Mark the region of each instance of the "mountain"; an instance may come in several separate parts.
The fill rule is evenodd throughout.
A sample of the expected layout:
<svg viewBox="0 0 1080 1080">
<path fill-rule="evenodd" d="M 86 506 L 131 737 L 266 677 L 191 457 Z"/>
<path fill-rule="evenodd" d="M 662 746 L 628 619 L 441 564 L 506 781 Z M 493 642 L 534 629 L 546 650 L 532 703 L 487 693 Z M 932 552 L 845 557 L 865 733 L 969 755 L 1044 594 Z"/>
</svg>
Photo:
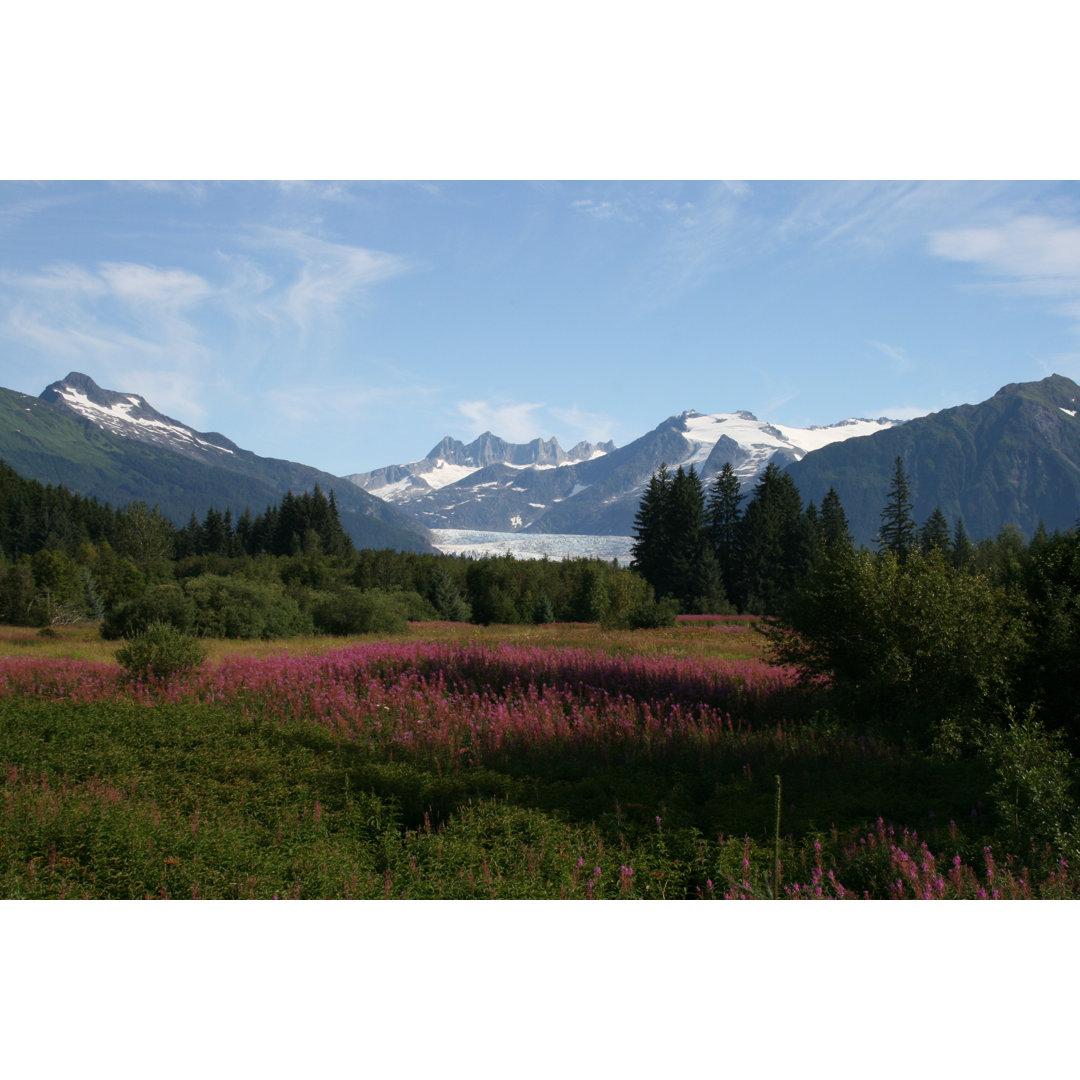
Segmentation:
<svg viewBox="0 0 1080 1080">
<path fill-rule="evenodd" d="M 819 503 L 830 486 L 836 489 L 857 542 L 871 544 L 875 540 L 897 457 L 902 460 L 911 491 L 915 520 L 921 525 L 938 505 L 952 524 L 962 516 L 966 532 L 973 540 L 993 536 L 1005 525 L 1014 525 L 1030 537 L 1041 520 L 1050 531 L 1075 525 L 1080 514 L 1080 385 L 1057 374 L 1037 382 L 1009 384 L 983 403 L 959 405 L 850 442 L 824 446 L 787 468 L 805 500 Z"/>
<path fill-rule="evenodd" d="M 220 434 L 200 432 L 154 410 L 141 395 L 102 389 L 89 376 L 74 372 L 47 387 L 39 398 L 0 388 L 0 457 L 21 475 L 45 483 L 62 484 L 70 490 L 118 506 L 138 501 L 154 506 L 178 525 L 186 523 L 193 512 L 201 519 L 210 506 L 240 514 L 246 507 L 257 513 L 278 502 L 289 490 L 298 493 L 315 487 L 334 492 L 342 524 L 358 547 L 432 551 L 427 531 L 410 518 L 346 480 L 298 463 L 261 457 L 242 449 Z"/>
<path fill-rule="evenodd" d="M 467 445 L 448 436 L 433 448 L 425 458 L 405 465 L 392 465 L 371 472 L 352 474 L 346 478 L 378 498 L 397 503 L 407 502 L 462 480 L 490 465 L 503 464 L 518 468 L 556 468 L 562 465 L 589 460 L 614 450 L 616 446 L 611 442 L 594 445 L 582 441 L 568 452 L 563 450 L 555 438 L 545 442 L 539 438 L 527 444 L 510 444 L 490 432 L 486 432 Z"/>
<path fill-rule="evenodd" d="M 431 528 L 595 535 L 630 535 L 644 485 L 664 461 L 672 471 L 693 465 L 706 482 L 729 460 L 744 483 L 750 484 L 771 460 L 785 465 L 826 444 L 884 430 L 897 422 L 889 420 L 847 420 L 831 426 L 803 429 L 768 424 L 745 412 L 706 415 L 691 411 L 667 419 L 654 430 L 620 449 L 609 443 L 594 446 L 584 442 L 565 454 L 554 439 L 516 446 L 487 433 L 468 446 L 447 437 L 427 457 L 409 465 L 392 466 L 350 477 L 367 491 L 390 501 Z"/>
</svg>

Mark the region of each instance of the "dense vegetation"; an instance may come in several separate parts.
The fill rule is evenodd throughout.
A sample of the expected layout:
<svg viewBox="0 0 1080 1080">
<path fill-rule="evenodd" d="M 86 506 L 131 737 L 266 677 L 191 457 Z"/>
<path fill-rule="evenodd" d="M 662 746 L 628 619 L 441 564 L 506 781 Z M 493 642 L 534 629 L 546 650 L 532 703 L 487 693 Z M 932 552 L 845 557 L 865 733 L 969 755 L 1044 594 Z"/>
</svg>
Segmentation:
<svg viewBox="0 0 1080 1080">
<path fill-rule="evenodd" d="M 408 620 L 437 619 L 483 623 L 541 623 L 553 621 L 601 621 L 626 626 L 670 623 L 676 609 L 654 603 L 652 590 L 641 577 L 598 560 L 520 562 L 507 556 L 474 560 L 387 549 L 356 551 L 341 526 L 333 492 L 291 493 L 258 515 L 213 509 L 177 529 L 156 510 L 139 503 L 117 510 L 58 488 L 23 479 L 0 462 L 0 622 L 16 625 L 52 626 L 100 618 L 105 636 L 116 637 L 144 630 L 153 622 L 166 622 L 208 637 L 285 637 L 314 631 L 335 634 L 401 630 Z"/>
<path fill-rule="evenodd" d="M 0 893 L 6 897 L 339 898 L 1006 898 L 1080 896 L 1080 878 L 1048 847 L 1012 843 L 1009 799 L 993 798 L 994 764 L 983 759 L 940 761 L 902 743 L 837 729 L 804 714 L 796 672 L 741 657 L 752 631 L 740 626 L 688 624 L 669 630 L 633 633 L 580 628 L 578 646 L 557 644 L 567 631 L 522 630 L 516 645 L 459 625 L 440 641 L 373 641 L 310 656 L 233 657 L 174 676 L 130 679 L 112 663 L 32 659 L 0 660 L 0 763 L 4 769 L 0 829 Z"/>
<path fill-rule="evenodd" d="M 638 514 L 635 564 L 662 597 L 671 597 L 685 610 L 719 610 L 722 603 L 771 615 L 765 630 L 773 660 L 799 670 L 808 701 L 842 730 L 867 732 L 923 749 L 935 760 L 979 760 L 994 772 L 993 793 L 1008 804 L 1013 843 L 1076 846 L 1075 768 L 1071 755 L 1080 750 L 1080 702 L 1072 687 L 1080 645 L 1080 540 L 1075 529 L 1049 535 L 1040 527 L 1028 543 L 1015 528 L 1004 528 L 995 539 L 972 544 L 960 519 L 952 529 L 939 507 L 919 527 L 912 515 L 912 490 L 899 457 L 880 514 L 877 551 L 854 547 L 836 491 L 829 490 L 820 509 L 804 505 L 791 478 L 770 465 L 759 479 L 743 511 L 735 474 L 726 466 L 706 494 L 694 472 L 656 473 Z"/>
</svg>

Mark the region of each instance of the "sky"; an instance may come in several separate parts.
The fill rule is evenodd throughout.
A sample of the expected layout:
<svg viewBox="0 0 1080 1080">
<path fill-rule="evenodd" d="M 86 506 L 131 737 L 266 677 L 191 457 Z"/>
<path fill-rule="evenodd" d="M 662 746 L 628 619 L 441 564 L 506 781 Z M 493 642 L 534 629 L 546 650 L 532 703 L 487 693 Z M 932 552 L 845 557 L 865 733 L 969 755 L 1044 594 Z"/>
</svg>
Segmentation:
<svg viewBox="0 0 1080 1080">
<path fill-rule="evenodd" d="M 832 423 L 851 416 L 905 418 L 990 396 L 1003 385 L 1059 373 L 1080 379 L 1080 185 L 1074 182 L 482 181 L 8 181 L 0 184 L 0 385 L 34 395 L 70 371 L 84 372 L 105 388 L 141 393 L 157 409 L 202 431 L 218 431 L 260 455 L 291 459 L 342 475 L 421 458 L 446 434 L 467 442 L 487 429 L 513 442 L 556 436 L 566 449 L 581 439 L 625 444 L 675 413 L 749 410 L 762 419 L 797 426 Z"/>
</svg>

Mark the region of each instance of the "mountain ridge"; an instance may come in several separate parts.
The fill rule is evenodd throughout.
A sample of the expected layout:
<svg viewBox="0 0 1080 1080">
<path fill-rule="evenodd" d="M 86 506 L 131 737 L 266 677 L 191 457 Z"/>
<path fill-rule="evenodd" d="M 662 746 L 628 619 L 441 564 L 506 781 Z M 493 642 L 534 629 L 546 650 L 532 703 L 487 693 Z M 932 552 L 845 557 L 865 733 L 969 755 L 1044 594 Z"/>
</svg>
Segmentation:
<svg viewBox="0 0 1080 1080">
<path fill-rule="evenodd" d="M 289 491 L 308 491 L 316 485 L 335 492 L 342 524 L 357 546 L 433 551 L 427 530 L 391 506 L 364 493 L 344 479 L 292 461 L 260 457 L 216 433 L 201 433 L 156 411 L 139 395 L 101 389 L 90 377 L 74 371 L 66 379 L 53 382 L 38 397 L 0 388 L 0 456 L 21 475 L 45 483 L 63 484 L 68 489 L 117 506 L 139 501 L 156 506 L 177 525 L 185 524 L 194 512 L 200 519 L 211 506 L 240 513 L 249 506 L 255 513 L 279 501 Z"/>
<path fill-rule="evenodd" d="M 630 535 L 642 491 L 662 462 L 672 470 L 693 465 L 706 481 L 730 461 L 744 484 L 750 484 L 771 460 L 783 466 L 804 456 L 808 449 L 833 440 L 853 438 L 899 423 L 888 419 L 853 419 L 802 429 L 760 421 L 750 412 L 703 414 L 690 409 L 666 419 L 656 428 L 621 448 L 610 444 L 581 443 L 561 460 L 555 453 L 541 459 L 538 448 L 559 446 L 555 439 L 524 444 L 533 450 L 531 462 L 523 452 L 514 459 L 503 441 L 487 433 L 471 445 L 498 449 L 500 459 L 483 466 L 482 456 L 447 436 L 426 458 L 409 466 L 391 466 L 350 477 L 372 494 L 387 499 L 429 527 L 518 532 L 607 535 Z"/>
<path fill-rule="evenodd" d="M 786 468 L 805 500 L 820 501 L 830 486 L 838 493 L 857 543 L 874 543 L 896 458 L 901 459 L 910 488 L 915 519 L 920 525 L 939 506 L 952 524 L 962 517 L 966 533 L 977 539 L 996 535 L 1003 526 L 1013 525 L 1029 536 L 1042 524 L 1051 531 L 1076 525 L 1080 504 L 1080 386 L 1065 376 L 1054 374 L 1040 381 L 1007 384 L 982 403 L 963 404 L 907 421 L 904 425 L 877 434 L 856 449 L 840 443 L 822 448 Z"/>
</svg>

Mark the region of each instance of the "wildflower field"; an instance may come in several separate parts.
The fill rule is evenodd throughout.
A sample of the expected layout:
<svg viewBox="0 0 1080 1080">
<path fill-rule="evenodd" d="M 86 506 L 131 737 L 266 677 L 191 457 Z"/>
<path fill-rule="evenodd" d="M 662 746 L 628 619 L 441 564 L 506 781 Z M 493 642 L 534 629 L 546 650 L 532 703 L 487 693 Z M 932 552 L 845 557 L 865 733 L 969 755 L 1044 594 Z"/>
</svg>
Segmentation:
<svg viewBox="0 0 1080 1080">
<path fill-rule="evenodd" d="M 7 629 L 0 636 L 0 896 L 7 898 L 905 898 L 1080 897 L 1080 877 L 1043 851 L 1006 851 L 997 846 L 986 778 L 978 761 L 942 762 L 822 719 L 792 669 L 767 665 L 753 627 L 728 620 L 695 620 L 658 631 L 609 631 L 581 624 L 507 628 L 415 623 L 408 635 L 388 640 L 293 640 L 288 644 L 217 644 L 206 666 L 173 681 L 131 680 L 112 658 L 114 647 L 76 629 L 51 638 Z"/>
</svg>

